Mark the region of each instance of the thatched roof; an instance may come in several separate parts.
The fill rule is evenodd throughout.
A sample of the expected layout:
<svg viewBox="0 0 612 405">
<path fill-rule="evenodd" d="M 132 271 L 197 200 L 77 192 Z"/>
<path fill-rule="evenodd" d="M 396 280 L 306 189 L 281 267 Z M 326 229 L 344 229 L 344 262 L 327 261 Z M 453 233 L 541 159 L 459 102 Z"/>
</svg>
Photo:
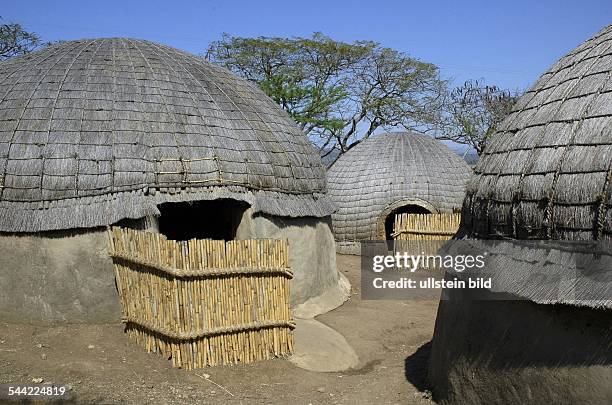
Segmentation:
<svg viewBox="0 0 612 405">
<path fill-rule="evenodd" d="M 520 100 L 491 139 L 475 170 L 475 175 L 469 184 L 464 209 L 462 230 L 471 235 L 484 238 L 508 237 L 520 239 L 612 239 L 612 213 L 611 209 L 612 174 L 612 26 L 609 26 L 556 62 Z"/>
<path fill-rule="evenodd" d="M 498 299 L 511 300 L 527 300 L 540 304 L 559 304 L 612 309 L 612 250 L 608 241 L 529 240 L 504 239 L 475 239 L 466 238 L 444 245 L 438 254 L 445 255 L 485 255 L 485 266 L 481 268 L 474 268 L 464 272 L 449 272 L 448 277 L 462 279 L 467 282 L 477 278 L 492 279 L 491 287 L 481 291 L 472 291 L 477 294 L 482 293 L 481 299 L 491 299 L 489 292 L 495 292 Z"/>
<path fill-rule="evenodd" d="M 380 238 L 377 222 L 382 214 L 390 207 L 410 202 L 420 203 L 426 208 L 440 212 L 450 212 L 461 207 L 466 183 L 472 171 L 465 161 L 442 143 L 428 136 L 416 133 L 396 132 L 374 136 L 360 143 L 339 158 L 328 171 L 328 194 L 339 210 L 332 215 L 334 230 L 337 239 L 341 241 L 354 241 Z"/>
<path fill-rule="evenodd" d="M 287 114 L 275 105 L 256 85 L 236 77 L 227 71 L 190 54 L 148 41 L 114 38 L 64 42 L 35 53 L 0 63 L 0 231 L 27 232 L 107 225 L 123 218 L 135 218 L 159 213 L 156 205 L 166 201 L 189 201 L 222 197 L 236 198 L 251 203 L 256 211 L 285 216 L 327 216 L 333 208 L 325 196 L 325 172 L 318 155 Z"/>
</svg>

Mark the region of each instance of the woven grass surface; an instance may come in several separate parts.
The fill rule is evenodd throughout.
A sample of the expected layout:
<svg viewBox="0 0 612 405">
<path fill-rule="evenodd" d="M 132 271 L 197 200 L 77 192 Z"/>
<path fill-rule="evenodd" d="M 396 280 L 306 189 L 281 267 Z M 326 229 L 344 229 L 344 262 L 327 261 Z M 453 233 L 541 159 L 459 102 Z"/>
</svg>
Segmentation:
<svg viewBox="0 0 612 405">
<path fill-rule="evenodd" d="M 323 216 L 331 214 L 332 206 L 325 198 L 325 172 L 318 154 L 290 118 L 254 84 L 238 78 L 227 71 L 190 54 L 151 42 L 129 39 L 115 38 L 63 42 L 35 53 L 0 62 L 0 231 L 23 232 L 107 225 L 125 217 L 135 218 L 157 213 L 156 203 L 172 200 L 186 201 L 203 199 L 202 195 L 229 186 L 235 198 L 250 202 L 261 212 L 289 216 Z"/>
<path fill-rule="evenodd" d="M 523 239 L 612 239 L 612 214 L 610 204 L 612 165 L 612 26 L 608 26 L 555 63 L 518 102 L 489 143 L 475 170 L 475 174 L 468 187 L 463 213 L 463 227 L 468 234 L 485 238 L 508 237 Z"/>
<path fill-rule="evenodd" d="M 335 162 L 328 172 L 328 194 L 338 209 L 332 216 L 335 236 L 338 241 L 357 241 L 377 238 L 377 221 L 387 206 L 402 200 L 421 200 L 440 212 L 447 213 L 460 208 L 464 197 L 465 186 L 471 173 L 469 166 L 456 154 L 443 144 L 426 135 L 396 132 L 374 136 L 354 147 Z"/>
</svg>

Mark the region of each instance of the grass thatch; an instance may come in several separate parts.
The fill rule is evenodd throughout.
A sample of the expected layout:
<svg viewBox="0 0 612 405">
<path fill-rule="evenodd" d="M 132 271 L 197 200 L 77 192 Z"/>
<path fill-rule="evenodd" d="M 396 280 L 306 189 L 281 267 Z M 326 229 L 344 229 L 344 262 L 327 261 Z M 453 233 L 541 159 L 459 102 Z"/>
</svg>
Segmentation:
<svg viewBox="0 0 612 405">
<path fill-rule="evenodd" d="M 612 239 L 612 213 L 610 209 L 612 188 L 612 139 L 610 131 L 612 125 L 612 26 L 609 26 L 565 56 L 552 66 L 521 99 L 491 139 L 475 170 L 475 175 L 469 184 L 463 211 L 462 233 L 483 238 L 550 239 L 586 240 L 597 239 Z"/>
<path fill-rule="evenodd" d="M 332 216 L 335 235 L 338 241 L 354 241 L 380 238 L 377 228 L 378 218 L 388 206 L 402 200 L 422 200 L 440 212 L 450 212 L 461 207 L 466 183 L 472 171 L 464 160 L 439 141 L 422 134 L 397 132 L 374 136 L 354 147 L 336 161 L 328 171 L 328 194 L 339 210 Z"/>
<path fill-rule="evenodd" d="M 287 216 L 330 215 L 332 206 L 325 200 L 325 173 L 318 154 L 288 116 L 254 84 L 238 78 L 223 69 L 187 53 L 146 41 L 115 38 L 64 42 L 35 53 L 0 63 L 0 231 L 23 232 L 107 225 L 121 218 L 139 216 L 156 210 L 155 203 L 166 201 L 177 195 L 183 200 L 200 199 L 199 194 L 230 186 L 246 201 L 252 201 L 261 212 Z M 286 204 L 282 195 L 290 195 Z"/>
</svg>

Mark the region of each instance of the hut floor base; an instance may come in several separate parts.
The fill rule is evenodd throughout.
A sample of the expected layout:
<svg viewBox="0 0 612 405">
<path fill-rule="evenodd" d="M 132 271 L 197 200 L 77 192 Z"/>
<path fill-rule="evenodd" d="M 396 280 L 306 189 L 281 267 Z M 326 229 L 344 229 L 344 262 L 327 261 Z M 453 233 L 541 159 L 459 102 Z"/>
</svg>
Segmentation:
<svg viewBox="0 0 612 405">
<path fill-rule="evenodd" d="M 296 306 L 292 310 L 293 317 L 301 319 L 309 319 L 321 314 L 328 312 L 340 306 L 351 297 L 350 296 L 351 286 L 349 281 L 343 274 L 339 273 L 338 278 L 338 283 L 333 285 L 318 296 L 311 298 L 305 302 Z"/>
<path fill-rule="evenodd" d="M 288 359 L 296 366 L 306 370 L 317 372 L 339 372 L 348 370 L 357 367 L 359 363 L 359 358 L 355 351 L 347 341 L 344 336 L 332 328 L 314 319 L 298 319 L 296 322 L 294 350 L 292 356 Z"/>
</svg>

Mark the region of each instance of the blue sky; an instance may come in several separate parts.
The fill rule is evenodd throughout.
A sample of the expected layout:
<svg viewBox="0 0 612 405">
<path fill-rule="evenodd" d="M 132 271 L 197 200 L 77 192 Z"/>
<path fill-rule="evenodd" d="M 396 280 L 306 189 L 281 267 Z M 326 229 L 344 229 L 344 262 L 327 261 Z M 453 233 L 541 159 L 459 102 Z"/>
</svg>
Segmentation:
<svg viewBox="0 0 612 405">
<path fill-rule="evenodd" d="M 612 22 L 612 2 L 591 0 L 575 1 L 384 1 L 328 1 L 311 0 L 298 2 L 287 0 L 275 1 L 108 1 L 12 1 L 3 4 L 0 14 L 4 21 L 20 22 L 26 29 L 36 32 L 45 40 L 122 36 L 152 40 L 195 53 L 203 53 L 208 43 L 220 37 L 223 32 L 243 36 L 308 36 L 317 30 L 335 39 L 351 42 L 358 39 L 373 40 L 439 66 L 444 76 L 453 78 L 457 84 L 469 78 L 485 78 L 487 82 L 511 89 L 528 87 L 557 59 Z"/>
</svg>

